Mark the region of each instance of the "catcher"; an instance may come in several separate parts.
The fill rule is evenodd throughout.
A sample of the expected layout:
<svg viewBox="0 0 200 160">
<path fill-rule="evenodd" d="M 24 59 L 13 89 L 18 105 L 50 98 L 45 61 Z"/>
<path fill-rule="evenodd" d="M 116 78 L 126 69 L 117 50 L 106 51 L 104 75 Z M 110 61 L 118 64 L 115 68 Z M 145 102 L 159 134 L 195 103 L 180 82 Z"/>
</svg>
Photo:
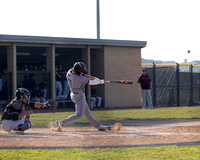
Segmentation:
<svg viewBox="0 0 200 160">
<path fill-rule="evenodd" d="M 55 112 L 56 109 L 58 104 L 57 105 L 57 101 L 51 99 L 49 100 L 45 103 L 36 102 L 34 103 L 29 103 L 30 101 L 30 94 L 28 90 L 24 88 L 18 88 L 16 91 L 16 98 L 12 100 L 11 101 L 6 107 L 3 113 L 1 120 L 1 125 L 3 130 L 8 132 L 11 133 L 23 134 L 25 130 L 31 128 L 30 115 L 31 114 L 33 113 L 33 110 L 25 110 L 28 106 L 31 107 L 41 107 L 43 106 L 48 108 L 51 112 Z"/>
<path fill-rule="evenodd" d="M 30 94 L 28 90 L 24 88 L 18 88 L 16 91 L 16 98 L 12 100 L 11 101 L 6 107 L 3 113 L 1 120 L 1 126 L 3 130 L 8 132 L 11 133 L 16 133 L 21 134 L 26 130 L 30 128 L 31 128 L 31 123 L 29 119 L 31 114 L 33 113 L 33 110 L 24 111 L 29 104 L 30 98 Z"/>
</svg>

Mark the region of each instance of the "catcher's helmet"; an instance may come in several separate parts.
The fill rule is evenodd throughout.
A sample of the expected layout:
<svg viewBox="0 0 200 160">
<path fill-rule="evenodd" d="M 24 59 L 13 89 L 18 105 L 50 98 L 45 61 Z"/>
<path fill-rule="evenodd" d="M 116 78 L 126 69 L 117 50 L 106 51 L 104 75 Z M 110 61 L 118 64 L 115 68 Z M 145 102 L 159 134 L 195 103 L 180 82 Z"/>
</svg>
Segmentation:
<svg viewBox="0 0 200 160">
<path fill-rule="evenodd" d="M 78 74 L 82 73 L 81 72 L 85 74 L 87 74 L 88 73 L 85 65 L 83 62 L 76 62 L 73 67 L 74 71 Z"/>
<path fill-rule="evenodd" d="M 20 99 L 24 99 L 22 100 L 27 104 L 29 104 L 30 98 L 30 93 L 27 89 L 23 88 L 18 88 L 16 91 L 16 96 L 18 100 Z M 27 95 L 27 97 L 24 96 Z"/>
</svg>

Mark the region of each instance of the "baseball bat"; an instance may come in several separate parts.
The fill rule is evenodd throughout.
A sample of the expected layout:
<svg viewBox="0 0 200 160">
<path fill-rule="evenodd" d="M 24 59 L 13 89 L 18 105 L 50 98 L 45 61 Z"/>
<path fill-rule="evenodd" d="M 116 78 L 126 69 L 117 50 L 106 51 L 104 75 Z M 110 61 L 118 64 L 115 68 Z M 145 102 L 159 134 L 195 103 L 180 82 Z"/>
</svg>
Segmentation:
<svg viewBox="0 0 200 160">
<path fill-rule="evenodd" d="M 38 102 L 34 102 L 32 107 L 37 107 L 35 108 L 40 107 L 44 107 L 48 108 L 51 112 L 55 113 L 56 110 L 58 105 L 57 101 L 52 99 L 50 99 L 44 103 Z"/>
<path fill-rule="evenodd" d="M 51 100 L 51 102 L 54 101 L 56 101 L 51 99 L 49 100 L 48 100 L 45 102 L 44 103 L 40 102 L 35 102 L 33 103 L 33 107 L 37 107 L 35 108 L 40 107 L 48 107 L 47 102 L 48 104 Z"/>
<path fill-rule="evenodd" d="M 133 84 L 133 81 L 121 80 L 112 81 L 108 80 L 105 80 L 105 82 L 109 83 L 113 83 L 126 84 Z"/>
<path fill-rule="evenodd" d="M 34 102 L 33 107 L 37 108 L 38 107 L 46 107 L 46 104 L 44 103 L 38 102 Z"/>
</svg>

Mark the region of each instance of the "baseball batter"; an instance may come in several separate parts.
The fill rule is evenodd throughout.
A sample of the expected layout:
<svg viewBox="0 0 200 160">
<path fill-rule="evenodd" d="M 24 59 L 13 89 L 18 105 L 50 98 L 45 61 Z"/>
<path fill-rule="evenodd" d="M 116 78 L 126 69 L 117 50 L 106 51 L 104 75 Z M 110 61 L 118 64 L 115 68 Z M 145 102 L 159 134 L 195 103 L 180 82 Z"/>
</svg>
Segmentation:
<svg viewBox="0 0 200 160">
<path fill-rule="evenodd" d="M 76 111 L 74 115 L 72 115 L 65 119 L 58 121 L 55 122 L 57 127 L 58 132 L 59 131 L 62 131 L 62 126 L 66 125 L 81 118 L 84 114 L 86 118 L 91 125 L 98 129 L 98 131 L 106 131 L 109 127 L 103 125 L 94 118 L 91 113 L 88 105 L 86 101 L 85 92 L 85 86 L 88 84 L 92 85 L 103 84 L 105 80 L 101 80 L 95 77 L 83 74 L 87 74 L 87 70 L 85 64 L 81 62 L 76 62 L 73 67 L 73 68 L 69 70 L 66 76 L 68 81 L 71 93 L 70 94 L 71 99 L 75 104 Z"/>
<path fill-rule="evenodd" d="M 26 111 L 25 112 L 25 107 L 29 105 L 30 95 L 29 91 L 27 89 L 23 88 L 18 88 L 16 91 L 16 98 L 11 101 L 6 107 L 3 113 L 1 120 L 1 126 L 3 130 L 8 132 L 11 133 L 17 133 L 21 134 L 22 133 L 26 130 L 30 128 L 31 128 L 31 122 L 29 121 L 29 117 L 33 112 L 32 110 Z"/>
</svg>

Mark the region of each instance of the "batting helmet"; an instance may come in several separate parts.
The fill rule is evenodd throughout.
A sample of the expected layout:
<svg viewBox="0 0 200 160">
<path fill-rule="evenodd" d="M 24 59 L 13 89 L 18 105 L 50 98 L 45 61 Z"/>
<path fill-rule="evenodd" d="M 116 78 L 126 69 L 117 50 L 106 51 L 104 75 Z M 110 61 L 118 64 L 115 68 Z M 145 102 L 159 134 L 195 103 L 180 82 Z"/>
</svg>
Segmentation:
<svg viewBox="0 0 200 160">
<path fill-rule="evenodd" d="M 23 88 L 18 88 L 16 91 L 16 96 L 18 100 L 20 99 L 24 99 L 22 100 L 27 104 L 29 104 L 30 100 L 30 93 L 27 89 Z M 27 95 L 27 97 L 24 96 Z"/>
<path fill-rule="evenodd" d="M 74 71 L 78 74 L 82 73 L 81 72 L 85 74 L 87 74 L 88 73 L 85 65 L 83 62 L 76 62 L 73 67 Z"/>
</svg>

